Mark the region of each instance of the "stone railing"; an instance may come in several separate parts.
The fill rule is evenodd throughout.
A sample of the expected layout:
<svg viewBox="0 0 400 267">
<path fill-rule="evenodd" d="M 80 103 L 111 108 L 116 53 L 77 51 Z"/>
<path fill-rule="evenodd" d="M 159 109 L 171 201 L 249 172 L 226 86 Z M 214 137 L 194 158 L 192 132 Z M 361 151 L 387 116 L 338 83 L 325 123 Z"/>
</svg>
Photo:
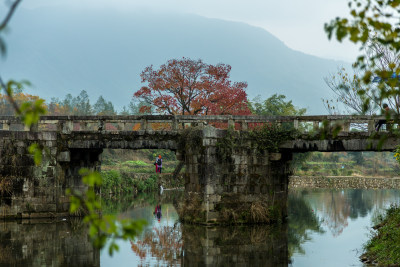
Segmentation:
<svg viewBox="0 0 400 267">
<path fill-rule="evenodd" d="M 98 131 L 102 132 L 137 131 L 177 130 L 193 126 L 204 125 L 211 125 L 221 128 L 227 128 L 233 126 L 237 130 L 247 130 L 266 123 L 276 123 L 289 126 L 299 130 L 305 133 L 315 131 L 322 128 L 334 129 L 337 124 L 341 126 L 341 134 L 355 131 L 358 132 L 370 133 L 374 131 L 375 123 L 379 120 L 385 120 L 384 116 L 337 116 L 333 115 L 315 116 L 245 116 L 223 115 L 201 116 L 179 115 L 146 115 L 144 116 L 42 116 L 37 124 L 29 128 L 24 125 L 18 118 L 11 116 L 0 116 L 0 130 L 13 131 L 58 131 L 66 134 L 77 131 Z M 391 126 L 397 128 L 397 124 Z"/>
</svg>

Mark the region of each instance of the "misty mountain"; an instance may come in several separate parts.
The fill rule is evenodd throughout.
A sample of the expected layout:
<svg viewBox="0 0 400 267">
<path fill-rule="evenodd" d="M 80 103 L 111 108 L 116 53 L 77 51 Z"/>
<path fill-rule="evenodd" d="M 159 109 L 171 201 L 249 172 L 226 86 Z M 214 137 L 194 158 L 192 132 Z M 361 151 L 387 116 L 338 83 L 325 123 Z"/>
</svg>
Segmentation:
<svg viewBox="0 0 400 267">
<path fill-rule="evenodd" d="M 287 95 L 298 107 L 307 107 L 310 114 L 326 113 L 320 98 L 329 98 L 330 91 L 322 79 L 341 66 L 349 67 L 347 63 L 319 58 L 289 49 L 285 44 L 265 30 L 242 23 L 207 18 L 194 15 L 153 13 L 146 11 L 131 13 L 125 13 L 112 10 L 81 10 L 45 8 L 31 10 L 19 9 L 11 21 L 10 29 L 5 39 L 8 45 L 8 56 L 0 62 L 0 70 L 5 79 L 29 79 L 34 87 L 27 91 L 48 99 L 55 97 L 63 98 L 68 92 L 76 96 L 81 90 L 86 90 L 94 102 L 101 94 L 118 108 L 128 104 L 134 92 L 141 87 L 140 73 L 146 66 L 153 65 L 157 67 L 169 59 L 186 57 L 195 59 L 200 58 L 209 64 L 223 63 L 232 65 L 231 77 L 233 81 L 248 81 L 247 91 L 250 99 L 259 94 L 265 99 L 275 93 Z"/>
</svg>

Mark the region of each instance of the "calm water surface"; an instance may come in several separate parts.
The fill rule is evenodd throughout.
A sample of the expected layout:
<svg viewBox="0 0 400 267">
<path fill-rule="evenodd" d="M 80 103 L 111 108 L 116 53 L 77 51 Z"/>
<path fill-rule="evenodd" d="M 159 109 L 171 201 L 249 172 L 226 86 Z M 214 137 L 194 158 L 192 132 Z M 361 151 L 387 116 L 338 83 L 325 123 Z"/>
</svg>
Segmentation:
<svg viewBox="0 0 400 267">
<path fill-rule="evenodd" d="M 141 195 L 135 199 L 129 198 L 105 202 L 106 212 L 119 214 L 120 218 L 145 218 L 148 222 L 145 231 L 137 239 L 126 242 L 119 242 L 120 251 L 111 257 L 106 250 L 100 251 L 93 249 L 87 237 L 87 230 L 79 220 L 51 220 L 8 222 L 0 222 L 0 266 L 169 266 L 309 266 L 362 266 L 358 259 L 362 249 L 362 245 L 368 238 L 370 228 L 390 203 L 400 203 L 399 190 L 349 190 L 305 189 L 291 191 L 289 195 L 289 219 L 287 224 L 279 227 L 257 226 L 225 227 L 205 227 L 180 224 L 173 204 L 180 200 L 183 192 L 164 191 L 163 195 Z M 161 204 L 161 213 L 154 215 L 157 204 Z"/>
<path fill-rule="evenodd" d="M 290 216 L 287 224 L 281 227 L 272 228 L 267 226 L 237 227 L 205 227 L 180 225 L 173 205 L 169 201 L 173 198 L 166 198 L 162 206 L 162 216 L 160 220 L 153 216 L 154 209 L 157 203 L 146 207 L 132 209 L 122 214 L 127 217 L 135 217 L 146 213 L 149 224 L 144 234 L 136 240 L 128 244 L 121 244 L 121 253 L 112 257 L 102 250 L 100 258 L 101 266 L 112 266 L 118 263 L 121 266 L 132 266 L 136 265 L 149 266 L 159 265 L 164 266 L 171 265 L 196 266 L 213 265 L 226 266 L 239 265 L 258 266 L 363 266 L 358 258 L 370 232 L 370 227 L 376 223 L 377 219 L 390 204 L 400 202 L 399 190 L 370 190 L 352 189 L 342 190 L 318 189 L 290 190 L 288 207 Z"/>
</svg>

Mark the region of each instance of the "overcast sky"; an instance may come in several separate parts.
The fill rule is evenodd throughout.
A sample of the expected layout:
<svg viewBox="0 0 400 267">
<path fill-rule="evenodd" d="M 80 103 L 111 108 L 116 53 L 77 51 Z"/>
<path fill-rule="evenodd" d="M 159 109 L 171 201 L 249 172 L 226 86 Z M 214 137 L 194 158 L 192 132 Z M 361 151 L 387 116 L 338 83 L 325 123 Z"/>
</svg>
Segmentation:
<svg viewBox="0 0 400 267">
<path fill-rule="evenodd" d="M 70 6 L 84 8 L 94 12 L 98 8 L 112 8 L 127 12 L 133 12 L 144 8 L 149 10 L 175 12 L 192 13 L 212 18 L 239 21 L 264 28 L 284 42 L 290 48 L 309 54 L 326 58 L 344 60 L 352 63 L 358 54 L 358 49 L 353 43 L 340 43 L 328 40 L 323 29 L 325 23 L 338 16 L 348 16 L 347 0 L 287 0 L 283 1 L 275 0 L 140 0 L 27 0 L 23 0 L 22 6 L 26 8 L 35 8 L 43 6 Z"/>
</svg>

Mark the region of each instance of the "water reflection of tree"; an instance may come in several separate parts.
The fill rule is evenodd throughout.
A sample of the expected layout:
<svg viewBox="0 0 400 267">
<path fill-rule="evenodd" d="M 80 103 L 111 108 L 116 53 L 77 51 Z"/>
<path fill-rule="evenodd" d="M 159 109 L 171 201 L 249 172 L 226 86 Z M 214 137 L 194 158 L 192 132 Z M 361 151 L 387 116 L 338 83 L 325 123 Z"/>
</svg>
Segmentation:
<svg viewBox="0 0 400 267">
<path fill-rule="evenodd" d="M 183 266 L 273 266 L 288 266 L 288 261 L 287 224 L 277 225 L 273 227 L 266 225 L 217 226 L 209 227 L 196 225 L 182 224 L 182 235 L 184 242 L 184 257 L 182 263 Z"/>
<path fill-rule="evenodd" d="M 364 217 L 368 215 L 368 214 L 372 209 L 374 205 L 374 198 L 372 194 L 370 193 L 374 193 L 377 192 L 363 190 L 361 189 L 357 189 L 353 190 L 350 190 L 349 194 L 350 200 L 350 217 L 351 219 L 355 219 L 359 217 Z"/>
<path fill-rule="evenodd" d="M 320 226 L 320 221 L 312 209 L 302 196 L 300 192 L 291 192 L 288 197 L 288 212 L 289 216 L 288 239 L 288 248 L 289 258 L 295 253 L 305 254 L 305 250 L 300 246 L 306 241 L 310 240 L 309 233 L 312 232 L 322 233 L 323 231 Z"/>
<path fill-rule="evenodd" d="M 166 226 L 158 228 L 154 228 L 150 231 L 145 232 L 144 236 L 140 240 L 134 241 L 136 242 L 131 241 L 131 246 L 132 250 L 136 255 L 140 257 L 142 265 L 146 259 L 149 253 L 153 257 L 155 257 L 158 261 L 162 261 L 167 263 L 167 265 L 179 265 L 182 255 L 182 249 L 183 245 L 182 238 L 182 233 L 181 229 L 180 224 L 176 224 L 173 226 Z"/>
<path fill-rule="evenodd" d="M 326 197 L 324 198 L 325 206 L 325 210 L 324 223 L 330 230 L 334 237 L 339 236 L 348 225 L 348 218 L 350 214 L 350 206 L 345 195 L 341 192 L 337 192 L 331 191 L 330 194 L 326 194 Z"/>
<path fill-rule="evenodd" d="M 130 209 L 134 209 L 136 207 L 142 207 L 152 205 L 157 203 L 157 194 L 153 193 L 143 193 L 134 198 L 132 195 L 127 195 L 107 197 L 103 198 L 102 201 L 103 213 L 107 214 L 111 214 L 124 212 Z"/>
<path fill-rule="evenodd" d="M 391 190 L 376 190 L 354 189 L 345 189 L 341 190 L 335 189 L 327 189 L 325 190 L 318 190 L 318 194 L 311 194 L 309 201 L 321 215 L 321 219 L 326 226 L 327 226 L 334 236 L 339 236 L 348 225 L 349 218 L 352 219 L 356 219 L 359 217 L 365 217 L 374 210 L 381 209 L 386 205 L 384 204 L 395 198 L 395 191 Z"/>
</svg>

